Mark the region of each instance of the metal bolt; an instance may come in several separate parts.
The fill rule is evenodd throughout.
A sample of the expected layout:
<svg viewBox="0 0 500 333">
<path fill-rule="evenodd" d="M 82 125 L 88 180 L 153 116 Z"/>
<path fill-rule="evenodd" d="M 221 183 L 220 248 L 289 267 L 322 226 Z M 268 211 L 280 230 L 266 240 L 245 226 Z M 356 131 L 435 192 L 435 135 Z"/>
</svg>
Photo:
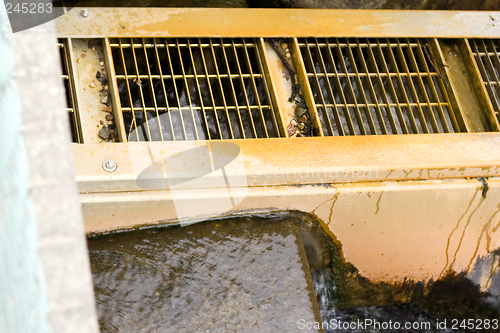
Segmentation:
<svg viewBox="0 0 500 333">
<path fill-rule="evenodd" d="M 83 19 L 86 19 L 90 17 L 90 13 L 88 9 L 84 9 L 79 12 L 79 16 Z"/>
<path fill-rule="evenodd" d="M 116 170 L 117 169 L 117 165 L 113 160 L 109 159 L 109 160 L 104 161 L 103 165 L 103 169 L 108 172 L 112 172 Z"/>
</svg>

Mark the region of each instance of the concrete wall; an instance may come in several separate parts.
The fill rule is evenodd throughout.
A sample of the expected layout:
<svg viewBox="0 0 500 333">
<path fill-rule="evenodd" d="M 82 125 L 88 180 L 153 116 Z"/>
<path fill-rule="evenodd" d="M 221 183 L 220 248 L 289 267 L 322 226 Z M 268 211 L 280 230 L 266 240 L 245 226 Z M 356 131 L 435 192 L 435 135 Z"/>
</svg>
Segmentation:
<svg viewBox="0 0 500 333">
<path fill-rule="evenodd" d="M 0 247 L 0 332 L 40 333 L 51 332 L 98 332 L 90 270 L 81 213 L 74 177 L 68 123 L 64 108 L 64 92 L 61 77 L 60 63 L 55 34 L 43 33 L 36 28 L 22 33 L 12 34 L 6 17 L 4 3 L 0 0 L 0 115 L 2 120 L 0 127 Z"/>
</svg>

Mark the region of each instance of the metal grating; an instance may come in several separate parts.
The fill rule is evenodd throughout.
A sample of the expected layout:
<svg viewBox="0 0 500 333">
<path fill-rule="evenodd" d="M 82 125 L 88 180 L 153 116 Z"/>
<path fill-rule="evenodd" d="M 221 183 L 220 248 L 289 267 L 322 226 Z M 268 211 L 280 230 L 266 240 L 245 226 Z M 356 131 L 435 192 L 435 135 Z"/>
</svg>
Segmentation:
<svg viewBox="0 0 500 333">
<path fill-rule="evenodd" d="M 58 45 L 60 53 L 62 72 L 62 77 L 66 93 L 66 111 L 68 112 L 71 131 L 72 139 L 73 142 L 81 142 L 80 137 L 81 137 L 80 133 L 74 105 L 73 87 L 73 83 L 69 75 L 69 64 L 70 58 L 68 52 L 67 39 L 58 39 Z"/>
<path fill-rule="evenodd" d="M 500 41 L 496 39 L 468 39 L 476 63 L 479 70 L 482 82 L 485 87 L 497 117 L 499 117 L 500 107 L 500 58 L 499 54 L 500 50 Z"/>
<path fill-rule="evenodd" d="M 361 38 L 300 38 L 298 44 L 304 61 L 308 79 L 312 89 L 318 116 L 326 136 L 430 133 L 451 133 L 460 131 L 447 94 L 444 80 L 440 76 L 432 62 L 432 54 L 425 44 L 424 40 L 413 39 Z"/>
<path fill-rule="evenodd" d="M 279 137 L 280 133 L 277 120 L 271 102 L 257 39 L 224 39 L 192 38 L 186 39 L 138 38 L 128 39 L 109 39 L 125 130 L 128 141 L 163 141 L 232 139 Z"/>
</svg>

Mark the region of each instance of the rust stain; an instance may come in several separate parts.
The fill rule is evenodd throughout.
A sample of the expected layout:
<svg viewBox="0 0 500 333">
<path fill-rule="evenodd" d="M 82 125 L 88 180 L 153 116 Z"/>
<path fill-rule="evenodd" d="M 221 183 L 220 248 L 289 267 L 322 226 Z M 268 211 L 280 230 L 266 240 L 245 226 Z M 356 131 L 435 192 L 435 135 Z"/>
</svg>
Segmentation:
<svg viewBox="0 0 500 333">
<path fill-rule="evenodd" d="M 382 196 L 385 191 L 381 191 L 380 195 L 377 201 L 376 206 L 377 209 L 376 210 L 375 215 L 379 212 L 380 208 L 381 207 L 379 207 Z"/>
<path fill-rule="evenodd" d="M 488 252 L 490 252 L 489 249 L 490 241 L 491 239 L 488 234 L 487 231 L 491 225 L 491 223 L 493 219 L 497 214 L 500 210 L 500 205 L 498 205 L 496 211 L 491 217 L 483 226 L 480 236 L 479 236 L 475 251 L 467 267 L 467 272 L 469 272 L 471 266 L 478 252 L 483 235 L 486 234 L 487 243 L 486 247 Z"/>
<path fill-rule="evenodd" d="M 315 214 L 315 212 L 317 209 L 330 201 L 331 201 L 335 199 L 335 195 L 333 198 L 327 200 L 319 205 L 311 211 L 311 214 Z"/>
<path fill-rule="evenodd" d="M 334 206 L 338 198 L 340 193 L 336 193 L 334 196 L 332 204 L 330 210 L 329 219 L 328 226 L 331 223 L 331 219 L 333 211 Z"/>
<path fill-rule="evenodd" d="M 448 267 L 449 259 L 448 253 L 451 240 L 452 237 L 455 231 L 458 229 L 460 222 L 464 217 L 471 207 L 472 204 L 480 189 L 476 189 L 476 191 L 467 208 L 458 221 L 456 226 L 452 231 L 450 235 L 447 240 L 446 250 L 445 255 L 446 253 L 446 262 L 445 266 L 441 272 L 439 276 L 439 278 L 441 277 Z"/>
<path fill-rule="evenodd" d="M 496 232 L 500 226 L 500 220 L 499 223 L 492 229 L 492 233 Z"/>
<path fill-rule="evenodd" d="M 458 246 L 454 254 L 453 260 L 450 265 L 450 269 L 452 267 L 456 260 L 457 255 L 459 251 L 464 237 L 467 229 L 470 224 L 472 216 L 473 216 L 476 211 L 477 211 L 484 201 L 484 198 L 481 197 L 478 206 L 472 211 L 467 220 L 467 222 L 463 230 Z"/>
<path fill-rule="evenodd" d="M 488 231 L 486 231 L 487 244 L 486 245 L 487 251 L 490 252 L 491 237 L 490 236 Z M 496 207 L 499 208 L 493 215 L 490 219 L 490 222 L 494 217 L 500 210 L 500 204 Z M 500 223 L 495 227 L 497 228 L 492 229 L 492 233 L 493 233 L 497 230 Z"/>
<path fill-rule="evenodd" d="M 485 285 L 486 288 L 489 288 L 490 283 L 493 276 L 498 269 L 500 265 L 500 260 L 499 258 L 498 263 L 495 268 L 495 265 L 494 267 L 496 257 L 495 255 L 492 261 L 492 268 L 491 268 L 489 277 Z"/>
</svg>

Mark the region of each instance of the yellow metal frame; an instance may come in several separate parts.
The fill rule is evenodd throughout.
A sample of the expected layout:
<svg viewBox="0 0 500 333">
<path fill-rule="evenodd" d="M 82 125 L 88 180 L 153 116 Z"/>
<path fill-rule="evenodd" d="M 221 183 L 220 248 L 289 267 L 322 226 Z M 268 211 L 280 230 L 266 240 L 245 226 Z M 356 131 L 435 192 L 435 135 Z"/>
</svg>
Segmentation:
<svg viewBox="0 0 500 333">
<path fill-rule="evenodd" d="M 210 37 L 382 37 L 431 37 L 454 38 L 495 38 L 500 36 L 500 12 L 418 11 L 384 10 L 336 10 L 314 9 L 228 9 L 177 8 L 88 8 L 90 15 L 88 19 L 82 19 L 77 15 L 82 8 L 75 8 L 55 20 L 57 33 L 60 37 L 77 38 L 128 37 L 195 37 L 199 36 Z"/>
<path fill-rule="evenodd" d="M 461 134 L 431 134 L 409 135 L 337 137 L 311 137 L 292 139 L 223 140 L 239 145 L 242 154 L 249 162 L 245 164 L 244 174 L 252 180 L 249 186 L 323 184 L 327 185 L 345 183 L 467 178 L 500 176 L 500 135 L 496 133 L 465 133 Z M 135 182 L 135 170 L 143 170 L 152 164 L 150 152 L 163 152 L 161 159 L 189 149 L 206 145 L 207 141 L 183 141 L 181 142 L 159 142 L 74 145 L 76 175 L 81 193 L 131 191 L 143 191 Z M 117 170 L 110 174 L 102 169 L 102 162 L 111 158 L 119 164 Z M 241 175 L 227 171 L 229 175 L 236 177 Z M 196 188 L 197 184 L 191 183 L 192 188 Z M 156 161 L 161 158 L 152 156 Z"/>
<path fill-rule="evenodd" d="M 397 281 L 407 277 L 418 280 L 439 277 L 448 269 L 471 271 L 475 258 L 500 247 L 500 204 L 500 133 L 427 134 L 279 139 L 227 140 L 238 144 L 245 161 L 245 173 L 249 180 L 247 199 L 227 214 L 243 211 L 263 211 L 275 209 L 297 209 L 317 215 L 342 244 L 345 258 L 356 266 L 364 276 L 380 281 Z M 298 51 L 297 37 L 414 37 L 437 38 L 500 38 L 500 12 L 321 10 L 229 9 L 211 9 L 91 8 L 89 20 L 78 17 L 79 7 L 56 19 L 57 35 L 70 38 L 139 37 L 295 37 L 291 50 Z M 144 190 L 135 184 L 135 169 L 143 169 L 152 163 L 150 151 L 162 151 L 165 157 L 184 150 L 204 145 L 206 141 L 186 141 L 182 142 L 159 142 L 73 145 L 76 173 L 88 232 L 125 228 L 164 221 L 175 222 L 176 213 L 170 190 Z M 490 124 L 499 127 L 483 86 L 477 78 L 477 68 L 468 68 L 469 76 L 478 97 L 451 101 L 464 118 L 463 127 L 474 128 L 467 118 L 478 108 L 488 108 Z M 286 104 L 287 90 L 277 84 L 271 94 L 285 125 L 293 105 Z M 203 198 L 216 198 L 227 189 L 214 188 L 209 191 L 186 192 L 185 201 L 195 205 Z M 119 167 L 110 174 L 101 168 L 106 159 L 113 159 Z M 455 88 L 457 74 L 448 68 L 443 73 Z M 474 177 L 488 177 L 489 189 L 483 198 L 483 184 Z M 310 88 L 304 92 L 310 110 L 315 110 Z M 440 61 L 447 55 L 436 52 L 438 40 L 432 40 L 432 48 Z M 296 66 L 304 67 L 297 52 L 293 52 Z M 463 52 L 470 52 L 466 42 L 459 42 Z M 308 87 L 308 79 L 301 74 L 298 79 Z M 276 74 L 266 73 L 271 80 L 276 80 Z M 278 60 L 268 56 L 264 61 L 273 62 Z M 192 216 L 201 219 L 205 216 Z"/>
</svg>

